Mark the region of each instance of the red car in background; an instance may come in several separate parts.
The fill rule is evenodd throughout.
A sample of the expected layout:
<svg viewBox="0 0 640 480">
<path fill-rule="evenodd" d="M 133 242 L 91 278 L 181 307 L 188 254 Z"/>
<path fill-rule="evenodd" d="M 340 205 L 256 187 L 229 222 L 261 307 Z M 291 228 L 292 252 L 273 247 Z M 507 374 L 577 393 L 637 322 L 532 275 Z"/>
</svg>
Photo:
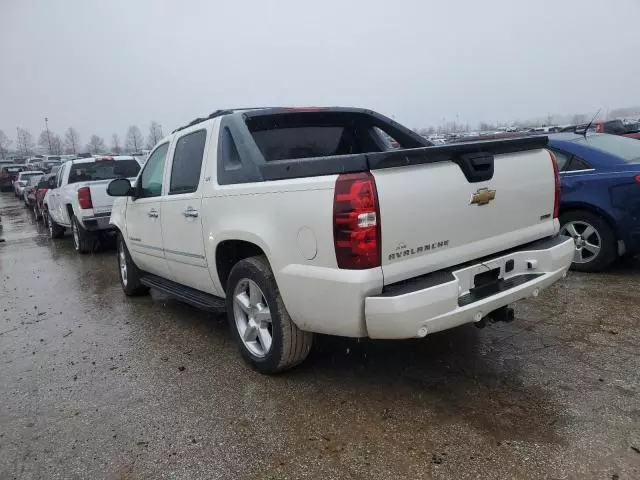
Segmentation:
<svg viewBox="0 0 640 480">
<path fill-rule="evenodd" d="M 0 191 L 11 191 L 13 188 L 13 183 L 17 178 L 19 173 L 26 170 L 26 166 L 22 165 L 10 164 L 0 165 Z"/>
<path fill-rule="evenodd" d="M 56 173 L 51 173 L 43 176 L 36 187 L 29 192 L 29 202 L 32 206 L 34 215 L 36 220 L 40 220 L 43 219 L 43 203 L 44 197 L 50 187 L 50 182 L 55 182 Z"/>
</svg>

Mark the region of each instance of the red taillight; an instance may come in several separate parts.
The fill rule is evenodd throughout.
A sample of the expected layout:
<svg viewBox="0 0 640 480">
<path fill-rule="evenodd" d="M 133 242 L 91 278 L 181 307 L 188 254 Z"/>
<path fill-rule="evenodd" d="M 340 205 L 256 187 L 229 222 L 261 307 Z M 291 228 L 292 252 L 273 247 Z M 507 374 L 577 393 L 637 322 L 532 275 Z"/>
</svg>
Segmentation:
<svg viewBox="0 0 640 480">
<path fill-rule="evenodd" d="M 553 214 L 554 219 L 559 217 L 560 199 L 561 186 L 558 167 L 557 160 L 553 152 L 549 151 L 553 166 L 555 185 L 554 205 Z"/>
<path fill-rule="evenodd" d="M 381 246 L 379 208 L 375 181 L 370 172 L 353 174 L 345 174 L 339 175 L 336 181 L 334 196 L 333 222 L 334 232 L 334 243 L 338 267 L 344 269 L 366 269 L 381 266 Z"/>
<path fill-rule="evenodd" d="M 78 199 L 79 205 L 81 209 L 89 209 L 93 208 L 92 203 L 91 195 L 89 187 L 82 187 L 78 189 Z"/>
<path fill-rule="evenodd" d="M 640 175 L 636 175 L 634 178 L 634 179 L 636 183 L 640 183 Z"/>
<path fill-rule="evenodd" d="M 10 176 L 10 174 L 6 171 L 0 171 L 0 178 L 6 178 Z"/>
</svg>

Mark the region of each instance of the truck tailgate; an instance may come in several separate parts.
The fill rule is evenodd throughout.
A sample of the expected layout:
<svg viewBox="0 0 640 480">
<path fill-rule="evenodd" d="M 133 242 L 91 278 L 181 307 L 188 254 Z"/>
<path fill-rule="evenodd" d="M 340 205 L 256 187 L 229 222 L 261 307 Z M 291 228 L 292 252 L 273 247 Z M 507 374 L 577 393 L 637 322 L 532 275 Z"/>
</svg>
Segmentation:
<svg viewBox="0 0 640 480">
<path fill-rule="evenodd" d="M 553 162 L 548 151 L 539 147 L 529 150 L 493 154 L 493 175 L 489 180 L 471 181 L 460 166 L 452 161 L 420 162 L 406 162 L 409 166 L 395 166 L 370 170 L 375 178 L 379 201 L 382 248 L 382 266 L 385 284 L 389 284 L 482 257 L 554 234 L 559 228 L 553 218 L 555 187 Z"/>
<path fill-rule="evenodd" d="M 110 213 L 115 197 L 112 197 L 107 194 L 107 188 L 109 184 L 113 179 L 108 179 L 106 180 L 102 180 L 90 182 L 86 184 L 90 189 L 93 208 L 93 213 L 96 214 Z M 135 177 L 129 179 L 130 182 L 135 181 Z"/>
</svg>

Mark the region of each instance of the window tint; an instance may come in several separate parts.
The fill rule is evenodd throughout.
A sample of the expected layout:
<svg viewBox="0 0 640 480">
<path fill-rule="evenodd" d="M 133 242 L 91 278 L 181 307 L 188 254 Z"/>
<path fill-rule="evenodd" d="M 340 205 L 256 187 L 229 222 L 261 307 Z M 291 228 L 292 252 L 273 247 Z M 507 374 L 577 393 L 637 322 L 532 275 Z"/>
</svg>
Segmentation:
<svg viewBox="0 0 640 480">
<path fill-rule="evenodd" d="M 169 144 L 166 143 L 159 146 L 151 155 L 147 161 L 141 175 L 140 184 L 140 191 L 139 196 L 143 198 L 160 196 L 162 192 L 162 186 L 165 162 Z"/>
<path fill-rule="evenodd" d="M 597 149 L 622 159 L 628 163 L 640 163 L 640 141 L 631 138 L 614 135 L 602 134 L 600 135 L 592 135 L 575 140 L 575 142 Z"/>
<path fill-rule="evenodd" d="M 171 174 L 170 189 L 169 194 L 175 194 L 196 192 L 199 182 L 204 150 L 206 138 L 206 130 L 200 130 L 181 137 L 176 143 Z"/>
<path fill-rule="evenodd" d="M 574 156 L 571 161 L 566 171 L 570 171 L 587 170 L 593 168 L 583 160 L 578 158 Z"/>
<path fill-rule="evenodd" d="M 565 170 L 569 163 L 571 156 L 560 151 L 553 149 L 553 153 L 556 158 L 559 171 L 565 171 Z"/>
<path fill-rule="evenodd" d="M 80 163 L 72 164 L 69 176 L 68 184 L 84 181 L 94 181 L 111 179 L 116 178 L 122 178 L 135 177 L 140 170 L 140 166 L 136 160 L 100 160 L 88 163 Z"/>
<path fill-rule="evenodd" d="M 222 132 L 221 139 L 221 152 L 225 171 L 236 170 L 242 168 L 242 165 L 239 153 L 235 142 L 228 127 L 225 127 Z"/>
</svg>

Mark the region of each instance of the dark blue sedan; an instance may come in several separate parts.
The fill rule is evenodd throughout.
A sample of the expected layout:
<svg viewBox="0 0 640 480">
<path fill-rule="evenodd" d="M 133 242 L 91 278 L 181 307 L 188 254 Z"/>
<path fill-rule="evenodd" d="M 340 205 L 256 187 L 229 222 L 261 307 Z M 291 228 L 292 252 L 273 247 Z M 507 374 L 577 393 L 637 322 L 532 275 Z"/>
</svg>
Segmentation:
<svg viewBox="0 0 640 480">
<path fill-rule="evenodd" d="M 561 193 L 560 216 L 561 232 L 574 238 L 576 247 L 572 268 L 583 271 L 596 271 L 604 269 L 620 256 L 640 254 L 640 140 L 606 134 L 555 134 L 549 136 L 549 144 L 557 159 L 562 188 Z"/>
</svg>

